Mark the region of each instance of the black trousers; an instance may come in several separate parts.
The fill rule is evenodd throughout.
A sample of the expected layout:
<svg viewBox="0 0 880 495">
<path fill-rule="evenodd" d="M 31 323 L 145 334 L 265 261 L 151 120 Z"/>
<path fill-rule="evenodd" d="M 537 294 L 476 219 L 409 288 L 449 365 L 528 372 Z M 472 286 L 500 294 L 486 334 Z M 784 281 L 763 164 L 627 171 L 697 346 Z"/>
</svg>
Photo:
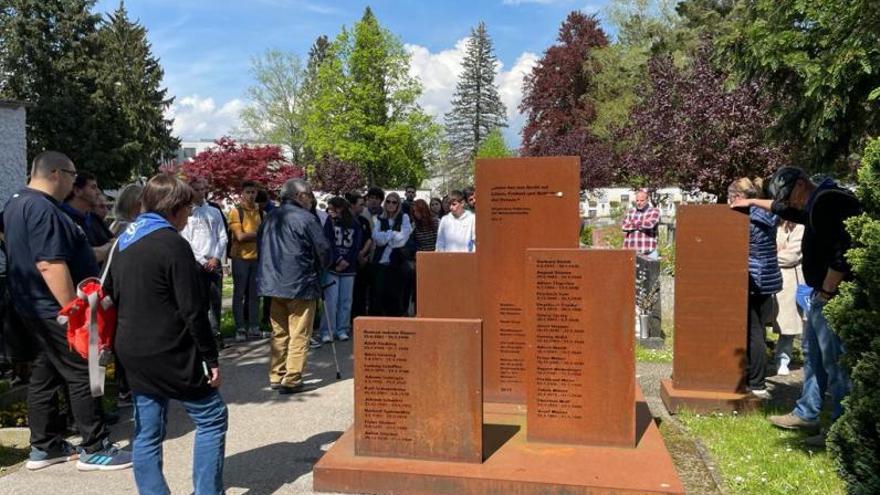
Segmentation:
<svg viewBox="0 0 880 495">
<path fill-rule="evenodd" d="M 28 413 L 31 446 L 44 451 L 58 451 L 65 434 L 65 422 L 59 418 L 59 407 L 58 398 L 66 387 L 68 393 L 69 405 L 82 440 L 81 447 L 90 453 L 101 449 L 109 433 L 102 418 L 100 398 L 92 398 L 90 391 L 87 361 L 73 351 L 69 349 L 66 337 L 66 328 L 53 319 L 24 319 L 25 326 L 36 338 L 38 350 L 33 366 L 28 391 Z"/>
<path fill-rule="evenodd" d="M 775 319 L 773 299 L 772 295 L 756 294 L 750 294 L 748 300 L 748 352 L 747 383 L 750 390 L 765 390 L 766 360 L 766 326 Z"/>
<path fill-rule="evenodd" d="M 368 316 L 368 312 L 369 288 L 371 284 L 371 277 L 372 265 L 369 264 L 359 267 L 355 277 L 353 292 L 351 315 L 353 319 L 359 316 Z"/>
<path fill-rule="evenodd" d="M 373 276 L 370 292 L 370 316 L 386 316 L 397 317 L 404 316 L 403 300 L 405 289 L 404 271 L 400 266 L 392 265 L 385 265 L 377 263 L 372 266 Z"/>
<path fill-rule="evenodd" d="M 209 310 L 208 314 L 210 327 L 214 335 L 220 334 L 220 329 L 222 302 L 222 272 L 218 271 L 212 272 L 203 271 L 203 276 L 207 295 L 208 295 Z"/>
</svg>

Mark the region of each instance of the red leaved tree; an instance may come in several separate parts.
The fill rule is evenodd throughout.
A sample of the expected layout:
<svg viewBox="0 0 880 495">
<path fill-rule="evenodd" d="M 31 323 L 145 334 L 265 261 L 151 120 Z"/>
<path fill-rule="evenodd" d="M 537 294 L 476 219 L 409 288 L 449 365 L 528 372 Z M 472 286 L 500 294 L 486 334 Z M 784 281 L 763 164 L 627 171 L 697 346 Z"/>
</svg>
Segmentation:
<svg viewBox="0 0 880 495">
<path fill-rule="evenodd" d="M 285 181 L 292 178 L 301 178 L 305 176 L 303 168 L 287 162 L 279 146 L 259 146 L 239 145 L 231 137 L 224 137 L 215 141 L 217 147 L 202 152 L 196 155 L 193 160 L 181 164 L 180 170 L 187 179 L 198 177 L 206 179 L 210 185 L 213 197 L 230 198 L 239 192 L 242 181 L 251 180 L 259 183 L 272 192 L 277 192 Z"/>
<path fill-rule="evenodd" d="M 680 70 L 669 56 L 655 56 L 649 63 L 649 80 L 643 100 L 632 112 L 628 125 L 617 134 L 620 152 L 621 179 L 637 187 L 678 185 L 682 188 L 714 193 L 724 200 L 729 183 L 739 177 L 765 177 L 788 160 L 788 146 L 775 143 L 768 137 L 775 120 L 770 109 L 770 96 L 756 83 L 742 84 L 728 91 L 725 87 L 726 76 L 712 67 L 708 46 L 697 52 L 689 67 Z"/>
<path fill-rule="evenodd" d="M 366 184 L 366 180 L 360 168 L 355 164 L 339 160 L 335 158 L 325 158 L 315 165 L 314 173 L 311 176 L 314 188 L 321 191 L 336 194 L 343 194 L 364 188 Z"/>
<path fill-rule="evenodd" d="M 592 49 L 607 46 L 608 40 L 595 16 L 588 16 L 578 11 L 570 13 L 560 27 L 557 44 L 550 46 L 524 81 L 523 98 L 519 109 L 528 116 L 522 132 L 523 137 L 521 152 L 523 156 L 573 155 L 581 157 L 581 170 L 582 188 L 606 186 L 611 181 L 610 162 L 610 149 L 594 137 L 588 126 L 595 120 L 595 108 L 584 96 L 590 87 L 591 79 L 590 65 L 585 63 L 590 59 Z"/>
</svg>

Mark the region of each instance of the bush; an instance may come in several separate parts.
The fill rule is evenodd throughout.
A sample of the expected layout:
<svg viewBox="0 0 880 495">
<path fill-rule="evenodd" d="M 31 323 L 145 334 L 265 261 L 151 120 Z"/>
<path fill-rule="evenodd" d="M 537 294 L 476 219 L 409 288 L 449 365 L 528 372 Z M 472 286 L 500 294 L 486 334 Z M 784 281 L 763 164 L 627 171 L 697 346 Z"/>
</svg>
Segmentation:
<svg viewBox="0 0 880 495">
<path fill-rule="evenodd" d="M 862 215 L 848 220 L 847 228 L 853 238 L 853 246 L 847 254 L 855 280 L 843 284 L 840 295 L 829 303 L 826 312 L 830 324 L 842 338 L 846 351 L 841 361 L 852 380 L 852 390 L 845 402 L 844 414 L 832 427 L 829 438 L 829 447 L 838 462 L 842 477 L 850 494 L 864 495 L 880 493 L 880 424 L 880 330 L 880 233 L 880 144 L 880 140 L 872 140 L 867 147 L 858 175 L 859 183 L 857 193 L 865 211 Z"/>
</svg>

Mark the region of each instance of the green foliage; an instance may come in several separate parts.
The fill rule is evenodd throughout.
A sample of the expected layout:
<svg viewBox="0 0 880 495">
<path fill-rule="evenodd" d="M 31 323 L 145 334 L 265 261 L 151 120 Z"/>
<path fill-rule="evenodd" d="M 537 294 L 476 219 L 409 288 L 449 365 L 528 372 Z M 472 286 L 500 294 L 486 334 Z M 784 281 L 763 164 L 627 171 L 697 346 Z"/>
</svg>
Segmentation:
<svg viewBox="0 0 880 495">
<path fill-rule="evenodd" d="M 476 155 L 477 158 L 504 158 L 514 156 L 514 152 L 507 147 L 507 146 L 500 128 L 495 128 L 486 136 L 485 140 L 481 143 Z"/>
<path fill-rule="evenodd" d="M 833 426 L 829 439 L 830 450 L 836 458 L 850 494 L 864 495 L 880 493 L 880 421 L 880 335 L 880 223 L 880 140 L 869 141 L 858 174 L 859 180 L 857 194 L 863 205 L 865 213 L 847 221 L 847 228 L 854 243 L 847 255 L 855 280 L 843 284 L 840 295 L 829 303 L 825 311 L 830 324 L 841 337 L 846 349 L 842 362 L 852 381 L 852 389 L 844 404 L 844 413 Z"/>
<path fill-rule="evenodd" d="M 589 224 L 584 224 L 581 229 L 579 239 L 579 244 L 583 247 L 588 247 L 593 245 L 593 226 Z"/>
<path fill-rule="evenodd" d="M 22 401 L 11 404 L 8 408 L 0 410 L 0 427 L 22 427 L 28 425 L 27 406 L 26 402 Z"/>
<path fill-rule="evenodd" d="M 409 75 L 409 57 L 400 41 L 377 21 L 371 10 L 367 8 L 362 18 L 351 31 L 344 28 L 326 50 L 323 61 L 318 67 L 303 126 L 307 147 L 317 156 L 333 156 L 340 160 L 358 164 L 370 184 L 395 187 L 410 183 L 419 183 L 425 178 L 427 166 L 439 138 L 439 129 L 415 102 L 421 93 L 421 83 Z"/>
</svg>

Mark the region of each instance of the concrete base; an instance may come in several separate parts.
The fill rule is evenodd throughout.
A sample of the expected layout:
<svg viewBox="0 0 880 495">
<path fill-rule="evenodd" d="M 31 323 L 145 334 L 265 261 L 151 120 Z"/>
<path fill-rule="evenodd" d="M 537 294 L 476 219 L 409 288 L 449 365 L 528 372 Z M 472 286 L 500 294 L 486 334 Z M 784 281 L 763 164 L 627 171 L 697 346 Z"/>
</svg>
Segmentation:
<svg viewBox="0 0 880 495">
<path fill-rule="evenodd" d="M 665 379 L 660 382 L 660 393 L 662 401 L 670 414 L 677 414 L 682 408 L 696 412 L 745 412 L 760 409 L 761 401 L 747 393 L 737 393 L 710 391 L 677 389 L 674 387 L 671 379 Z"/>
<path fill-rule="evenodd" d="M 314 490 L 318 492 L 333 492 L 379 494 L 403 494 L 484 495 L 506 493 L 521 495 L 556 494 L 574 495 L 649 494 L 683 494 L 684 490 L 659 431 L 655 424 L 642 394 L 638 389 L 636 407 L 638 443 L 635 448 L 600 447 L 526 442 L 525 414 L 517 414 L 522 406 L 485 404 L 483 432 L 484 459 L 482 464 L 425 461 L 395 458 L 354 456 L 354 431 L 350 428 L 314 467 Z"/>
</svg>

